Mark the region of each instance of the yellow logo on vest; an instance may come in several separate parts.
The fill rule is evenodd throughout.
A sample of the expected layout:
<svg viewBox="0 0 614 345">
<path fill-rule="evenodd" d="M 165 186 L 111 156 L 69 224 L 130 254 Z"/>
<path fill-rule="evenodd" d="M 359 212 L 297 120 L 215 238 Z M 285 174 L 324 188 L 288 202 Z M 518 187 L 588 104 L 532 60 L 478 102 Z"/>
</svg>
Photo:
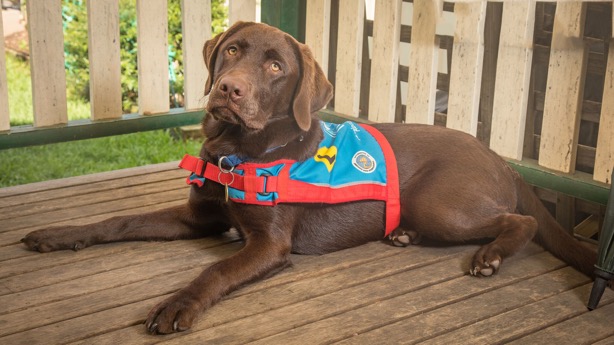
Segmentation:
<svg viewBox="0 0 614 345">
<path fill-rule="evenodd" d="M 329 147 L 323 147 L 319 148 L 314 157 L 315 161 L 324 163 L 328 171 L 331 172 L 336 161 L 337 152 L 337 148 L 334 146 Z"/>
</svg>

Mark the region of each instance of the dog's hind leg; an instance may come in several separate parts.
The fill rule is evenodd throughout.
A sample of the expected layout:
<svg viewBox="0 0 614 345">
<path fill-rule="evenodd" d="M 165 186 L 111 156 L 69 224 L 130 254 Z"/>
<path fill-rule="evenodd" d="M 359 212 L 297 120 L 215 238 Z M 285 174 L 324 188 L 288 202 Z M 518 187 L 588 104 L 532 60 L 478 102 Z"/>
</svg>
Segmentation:
<svg viewBox="0 0 614 345">
<path fill-rule="evenodd" d="M 496 217 L 488 224 L 478 231 L 481 233 L 499 233 L 494 241 L 481 247 L 474 255 L 472 261 L 472 266 L 470 273 L 475 276 L 491 276 L 497 272 L 503 260 L 521 250 L 535 235 L 537 231 L 538 224 L 534 217 L 517 214 L 507 213 Z"/>
</svg>

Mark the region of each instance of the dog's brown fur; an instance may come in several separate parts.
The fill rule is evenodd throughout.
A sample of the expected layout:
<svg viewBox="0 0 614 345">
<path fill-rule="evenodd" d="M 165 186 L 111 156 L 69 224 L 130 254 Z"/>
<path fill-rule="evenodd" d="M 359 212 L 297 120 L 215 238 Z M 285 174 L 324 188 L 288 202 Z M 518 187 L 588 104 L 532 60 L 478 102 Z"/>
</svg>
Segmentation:
<svg viewBox="0 0 614 345">
<path fill-rule="evenodd" d="M 95 224 L 77 227 L 57 227 L 38 230 L 27 235 L 23 241 L 29 249 L 44 252 L 63 249 L 79 249 L 98 243 L 132 240 L 168 240 L 194 238 L 223 232 L 234 226 L 245 239 L 245 247 L 233 256 L 208 267 L 189 285 L 155 307 L 147 317 L 146 326 L 151 333 L 169 333 L 188 329 L 200 313 L 233 289 L 289 265 L 289 253 L 320 254 L 355 246 L 383 238 L 384 204 L 375 200 L 333 205 L 284 204 L 273 207 L 238 204 L 224 201 L 224 188 L 217 183 L 205 183 L 202 188 L 192 187 L 187 205 L 142 215 L 117 217 Z M 495 239 L 475 253 L 471 269 L 474 275 L 487 276 L 496 273 L 502 261 L 519 250 L 534 238 L 556 255 L 588 275 L 592 274 L 596 253 L 578 242 L 558 225 L 531 190 L 503 160 L 470 135 L 436 126 L 389 124 L 377 124 L 378 128 L 390 142 L 398 161 L 401 195 L 402 224 L 392 235 L 396 244 L 407 244 L 421 236 L 449 242 L 464 242 L 481 239 Z M 313 156 L 321 138 L 316 112 L 327 104 L 332 96 L 332 88 L 306 46 L 278 30 L 262 24 L 239 23 L 205 44 L 203 54 L 210 73 L 205 92 L 209 96 L 203 129 L 207 138 L 200 153 L 201 158 L 216 163 L 221 156 L 235 154 L 257 162 L 267 162 L 283 158 L 301 161 Z"/>
</svg>

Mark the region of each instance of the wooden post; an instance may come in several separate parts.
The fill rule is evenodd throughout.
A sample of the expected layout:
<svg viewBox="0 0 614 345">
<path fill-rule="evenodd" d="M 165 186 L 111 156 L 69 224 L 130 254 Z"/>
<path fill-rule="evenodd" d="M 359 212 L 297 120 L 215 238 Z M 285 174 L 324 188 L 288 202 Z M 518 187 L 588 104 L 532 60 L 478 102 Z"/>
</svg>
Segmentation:
<svg viewBox="0 0 614 345">
<path fill-rule="evenodd" d="M 416 0 L 413 4 L 413 20 L 411 42 L 411 49 L 409 65 L 408 90 L 405 122 L 410 123 L 434 124 L 434 113 L 436 98 L 436 87 L 438 68 L 439 40 L 436 36 L 436 24 L 441 15 L 443 4 L 441 0 Z"/>
<path fill-rule="evenodd" d="M 29 1 L 27 10 L 29 33 L 29 44 L 33 100 L 34 126 L 50 126 L 68 122 L 67 111 L 66 84 L 61 5 L 60 1 Z"/>
<path fill-rule="evenodd" d="M 447 127 L 460 130 L 473 135 L 477 135 L 478 120 L 482 74 L 482 67 L 484 52 L 484 29 L 486 13 L 486 1 L 465 3 L 456 3 L 454 9 L 457 20 L 454 38 L 452 62 L 450 76 L 450 82 L 447 121 Z"/>
<path fill-rule="evenodd" d="M 138 91 L 139 113 L 146 115 L 165 112 L 169 112 L 169 79 L 167 43 L 168 30 L 167 25 L 168 19 L 167 0 L 137 0 L 138 55 Z"/>
<path fill-rule="evenodd" d="M 522 159 L 523 145 L 529 95 L 532 60 L 532 48 L 536 5 L 534 0 L 525 2 L 507 2 L 503 3 L 503 9 L 497 67 L 493 105 L 492 122 L 490 141 L 490 148 L 502 156 L 518 160 Z"/>
<path fill-rule="evenodd" d="M 239 21 L 256 21 L 256 0 L 229 0 L 229 22 L 231 25 Z"/>
<path fill-rule="evenodd" d="M 183 63 L 184 73 L 184 106 L 186 110 L 198 109 L 203 107 L 204 86 L 208 75 L 203 59 L 202 50 L 205 42 L 211 38 L 211 4 L 210 0 L 182 0 L 181 4 L 182 10 Z"/>
<path fill-rule="evenodd" d="M 10 129 L 10 122 L 8 100 L 8 90 L 7 83 L 6 66 L 4 50 L 4 38 L 0 42 L 0 109 L 0 132 L 5 131 Z M 3 28 L 3 23 L 2 16 L 0 16 L 0 37 L 4 37 Z"/>
<path fill-rule="evenodd" d="M 611 178 L 612 170 L 614 167 L 614 37 L 609 41 L 609 50 L 605 75 L 603 96 L 602 101 L 601 112 L 594 170 L 594 179 L 601 182 L 612 184 Z"/>
<path fill-rule="evenodd" d="M 375 15 L 373 27 L 373 36 L 370 89 L 369 102 L 369 120 L 380 122 L 394 122 L 395 116 L 396 99 L 398 83 L 398 54 L 400 42 L 401 12 L 402 0 L 391 0 L 389 1 L 377 1 L 375 5 Z"/>
<path fill-rule="evenodd" d="M 539 164 L 544 167 L 567 173 L 575 172 L 575 166 L 581 109 L 586 68 L 586 50 L 582 39 L 585 17 L 585 4 L 578 2 L 561 2 L 557 4 L 554 24 L 547 83 L 547 90 L 545 98 L 540 147 Z"/>
<path fill-rule="evenodd" d="M 88 38 L 89 44 L 88 48 L 90 77 L 90 102 L 92 119 L 97 120 L 122 117 L 121 84 L 121 72 L 119 26 L 119 0 L 109 0 L 107 1 L 87 1 L 88 15 Z"/>
<path fill-rule="evenodd" d="M 341 0 L 339 6 L 339 24 L 337 53 L 335 99 L 335 111 L 340 113 L 358 117 L 360 105 L 360 89 L 361 81 L 364 16 L 365 6 L 364 1 L 348 0 Z"/>
<path fill-rule="evenodd" d="M 314 57 L 326 75 L 328 69 L 330 34 L 330 16 L 331 4 L 330 0 L 311 0 L 307 2 L 306 11 L 306 25 L 305 42 L 310 48 Z"/>
</svg>

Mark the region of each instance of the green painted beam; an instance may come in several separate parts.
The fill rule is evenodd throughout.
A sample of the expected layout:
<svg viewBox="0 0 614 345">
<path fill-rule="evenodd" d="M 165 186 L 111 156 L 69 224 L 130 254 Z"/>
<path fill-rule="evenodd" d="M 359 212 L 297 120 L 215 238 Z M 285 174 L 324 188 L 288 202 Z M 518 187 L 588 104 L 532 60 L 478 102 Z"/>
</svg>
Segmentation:
<svg viewBox="0 0 614 345">
<path fill-rule="evenodd" d="M 13 127 L 10 132 L 0 134 L 0 149 L 5 149 L 70 141 L 133 133 L 136 132 L 170 128 L 196 124 L 200 123 L 204 115 L 204 110 L 189 111 L 180 108 L 172 110 L 168 113 L 157 115 L 149 115 L 127 114 L 118 119 L 100 121 L 82 120 L 72 121 L 67 125 L 51 127 L 36 128 L 32 126 L 21 126 Z"/>
<path fill-rule="evenodd" d="M 520 174 L 527 183 L 543 188 L 569 195 L 573 197 L 600 204 L 605 205 L 607 204 L 610 186 L 593 180 L 591 174 L 580 172 L 576 172 L 572 174 L 567 174 L 554 171 L 545 168 L 538 165 L 537 161 L 529 159 L 523 159 L 522 161 L 508 160 L 508 164 L 520 173 Z"/>
</svg>

